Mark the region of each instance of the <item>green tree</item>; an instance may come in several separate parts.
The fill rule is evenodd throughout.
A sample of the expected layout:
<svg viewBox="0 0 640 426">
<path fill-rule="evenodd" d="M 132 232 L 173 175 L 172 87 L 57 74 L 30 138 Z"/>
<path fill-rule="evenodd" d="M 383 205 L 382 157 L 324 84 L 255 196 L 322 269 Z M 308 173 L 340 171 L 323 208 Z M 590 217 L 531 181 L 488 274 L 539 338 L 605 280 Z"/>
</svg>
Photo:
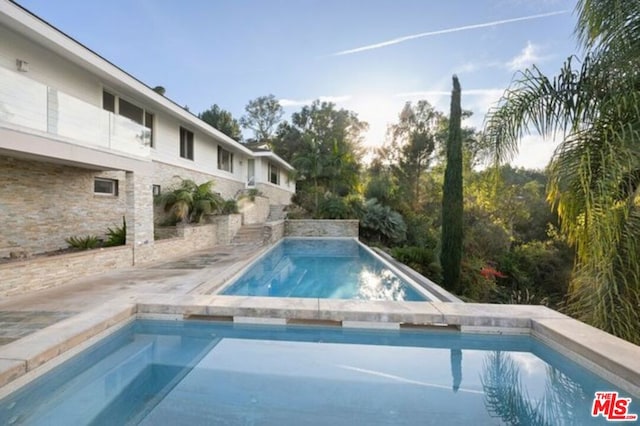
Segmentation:
<svg viewBox="0 0 640 426">
<path fill-rule="evenodd" d="M 576 34 L 586 53 L 584 61 L 578 66 L 574 57 L 567 58 L 557 76 L 549 79 L 535 66 L 519 74 L 496 107 L 488 113 L 485 133 L 492 143 L 495 163 L 509 160 L 517 151 L 521 135 L 531 130 L 562 139 L 549 165 L 548 199 L 556 210 L 561 221 L 561 229 L 576 250 L 576 259 L 567 308 L 569 313 L 583 321 L 636 343 L 640 342 L 640 144 L 640 2 L 633 0 L 579 0 L 577 7 L 578 19 Z"/>
<path fill-rule="evenodd" d="M 463 198 L 462 159 L 461 120 L 461 91 L 458 79 L 454 74 L 449 123 L 449 136 L 447 144 L 447 157 L 443 190 L 441 254 L 440 258 L 443 274 L 443 284 L 452 291 L 459 293 L 463 290 L 460 285 L 460 272 L 462 256 L 463 230 Z"/>
<path fill-rule="evenodd" d="M 425 100 L 419 100 L 415 106 L 408 101 L 399 115 L 398 123 L 391 125 L 388 130 L 391 141 L 389 149 L 382 154 L 396 160 L 394 171 L 398 178 L 399 182 L 405 193 L 405 199 L 412 200 L 411 204 L 414 209 L 419 205 L 421 184 L 420 180 L 429 165 L 436 147 L 436 140 L 439 123 L 442 119 L 442 114 L 438 112 Z"/>
<path fill-rule="evenodd" d="M 266 143 L 270 145 L 277 126 L 284 115 L 283 109 L 279 102 L 274 95 L 271 94 L 266 96 L 262 96 L 250 101 L 245 108 L 246 113 L 240 120 L 241 127 L 253 130 L 255 141 L 261 143 Z"/>
<path fill-rule="evenodd" d="M 360 121 L 354 112 L 343 109 L 336 109 L 333 103 L 314 101 L 311 105 L 305 106 L 298 112 L 292 114 L 291 124 L 285 123 L 279 127 L 278 137 L 274 140 L 274 151 L 278 154 L 282 153 L 284 159 L 288 158 L 297 170 L 298 176 L 297 199 L 302 200 L 311 198 L 313 203 L 302 206 L 317 213 L 320 203 L 319 196 L 328 192 L 341 196 L 345 196 L 359 191 L 362 149 L 361 145 L 363 132 L 368 128 L 367 123 Z"/>
<path fill-rule="evenodd" d="M 226 135 L 237 141 L 241 141 L 242 135 L 239 123 L 236 119 L 234 119 L 231 113 L 221 108 L 217 104 L 213 104 L 209 109 L 198 114 L 198 118 L 199 118 L 212 126 Z"/>
</svg>

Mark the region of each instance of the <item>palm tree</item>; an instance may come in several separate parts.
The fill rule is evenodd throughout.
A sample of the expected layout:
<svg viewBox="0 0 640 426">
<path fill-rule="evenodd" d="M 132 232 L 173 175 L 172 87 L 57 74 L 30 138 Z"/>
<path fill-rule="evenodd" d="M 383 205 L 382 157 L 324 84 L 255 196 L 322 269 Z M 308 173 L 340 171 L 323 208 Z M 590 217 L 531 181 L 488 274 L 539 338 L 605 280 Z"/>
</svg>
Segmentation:
<svg viewBox="0 0 640 426">
<path fill-rule="evenodd" d="M 165 211 L 172 214 L 176 219 L 186 223 L 191 222 L 200 222 L 204 215 L 218 212 L 222 206 L 224 202 L 220 195 L 212 191 L 214 181 L 208 181 L 199 185 L 192 180 L 188 179 L 181 179 L 180 185 L 176 188 L 162 194 L 158 197 L 157 202 L 162 205 Z"/>
<path fill-rule="evenodd" d="M 576 249 L 576 261 L 567 304 L 567 312 L 579 319 L 635 343 L 640 343 L 640 57 L 640 3 L 636 0 L 579 0 L 576 9 L 578 16 L 576 34 L 586 54 L 581 64 L 576 57 L 568 57 L 557 76 L 548 79 L 536 66 L 519 73 L 494 109 L 486 117 L 485 134 L 490 140 L 496 165 L 508 160 L 517 152 L 520 137 L 531 130 L 562 139 L 549 164 L 548 200 L 558 213 L 563 231 Z"/>
</svg>

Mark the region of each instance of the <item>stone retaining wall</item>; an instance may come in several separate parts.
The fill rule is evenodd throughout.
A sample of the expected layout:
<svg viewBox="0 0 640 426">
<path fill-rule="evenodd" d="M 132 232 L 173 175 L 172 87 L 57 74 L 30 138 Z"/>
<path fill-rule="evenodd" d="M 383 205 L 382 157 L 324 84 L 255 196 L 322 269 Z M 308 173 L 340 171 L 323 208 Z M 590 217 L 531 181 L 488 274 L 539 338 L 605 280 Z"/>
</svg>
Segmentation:
<svg viewBox="0 0 640 426">
<path fill-rule="evenodd" d="M 291 199 L 294 194 L 295 193 L 270 183 L 258 183 L 255 188 L 257 189 L 269 199 L 271 204 L 289 205 L 291 203 Z"/>
<path fill-rule="evenodd" d="M 353 237 L 357 238 L 359 235 L 359 220 L 285 220 L 285 230 L 284 235 L 288 237 Z"/>
<path fill-rule="evenodd" d="M 9 296 L 58 286 L 71 280 L 116 269 L 131 267 L 133 260 L 133 253 L 130 246 L 122 246 L 99 249 L 46 257 L 42 257 L 0 264 L 0 296 Z"/>
<path fill-rule="evenodd" d="M 249 198 L 243 198 L 238 201 L 238 206 L 240 214 L 242 214 L 242 224 L 247 225 L 262 223 L 265 223 L 269 215 L 270 207 L 270 200 L 265 197 L 256 196 L 252 202 Z"/>
<path fill-rule="evenodd" d="M 219 242 L 218 238 L 219 230 L 218 224 L 212 222 L 211 224 L 182 226 L 175 227 L 176 237 L 172 238 L 155 241 L 153 250 L 145 255 L 144 260 L 137 256 L 136 264 L 146 264 L 153 263 L 176 257 L 186 256 L 194 251 L 203 249 L 217 245 Z"/>
<path fill-rule="evenodd" d="M 230 244 L 236 234 L 242 225 L 242 215 L 238 214 L 231 214 L 233 215 L 217 216 L 208 216 L 205 220 L 214 224 L 217 226 L 217 233 L 216 244 L 225 245 Z"/>
<path fill-rule="evenodd" d="M 284 219 L 279 221 L 269 222 L 265 224 L 264 239 L 265 243 L 269 244 L 273 244 L 280 240 L 284 237 L 285 229 L 285 223 Z"/>
<path fill-rule="evenodd" d="M 37 257 L 0 264 L 0 297 L 26 293 L 62 285 L 79 278 L 134 266 L 134 250 L 135 252 L 135 265 L 146 265 L 188 255 L 194 251 L 229 243 L 241 225 L 241 215 L 214 216 L 215 222 L 201 225 L 179 226 L 175 228 L 176 237 L 157 241 L 135 247 L 131 245 L 90 250 L 46 257 Z"/>
</svg>

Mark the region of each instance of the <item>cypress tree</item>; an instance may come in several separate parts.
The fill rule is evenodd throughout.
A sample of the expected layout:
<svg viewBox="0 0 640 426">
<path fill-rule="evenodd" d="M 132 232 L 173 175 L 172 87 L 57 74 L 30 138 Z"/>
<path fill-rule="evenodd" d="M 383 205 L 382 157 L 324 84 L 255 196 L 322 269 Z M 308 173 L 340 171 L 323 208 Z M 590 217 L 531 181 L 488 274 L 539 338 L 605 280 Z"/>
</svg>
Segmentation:
<svg viewBox="0 0 640 426">
<path fill-rule="evenodd" d="M 458 79 L 454 74 L 449 123 L 449 130 L 446 151 L 446 165 L 443 189 L 442 214 L 442 228 L 440 261 L 442 268 L 444 286 L 452 292 L 460 294 L 462 290 L 460 280 L 460 271 L 462 255 L 463 229 L 462 149 L 461 126 L 461 91 Z"/>
</svg>

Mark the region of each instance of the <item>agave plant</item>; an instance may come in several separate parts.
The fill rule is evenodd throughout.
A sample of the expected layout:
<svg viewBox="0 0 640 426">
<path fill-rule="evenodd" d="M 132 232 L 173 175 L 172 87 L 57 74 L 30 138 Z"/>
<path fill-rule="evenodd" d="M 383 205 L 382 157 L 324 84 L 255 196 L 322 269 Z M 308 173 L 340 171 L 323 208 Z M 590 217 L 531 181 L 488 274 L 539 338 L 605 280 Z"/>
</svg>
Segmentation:
<svg viewBox="0 0 640 426">
<path fill-rule="evenodd" d="M 575 57 L 568 58 L 557 76 L 549 79 L 535 66 L 519 74 L 496 107 L 487 116 L 485 133 L 492 143 L 496 164 L 508 160 L 517 152 L 520 137 L 531 130 L 562 139 L 549 164 L 548 200 L 558 212 L 563 232 L 576 249 L 576 261 L 567 307 L 570 314 L 597 327 L 636 343 L 640 343 L 640 25 L 640 3 L 636 0 L 579 0 L 577 7 L 578 21 L 576 32 L 587 55 L 580 65 Z"/>
<path fill-rule="evenodd" d="M 398 212 L 394 211 L 388 206 L 383 206 L 375 199 L 371 199 L 366 201 L 363 215 L 360 222 L 360 227 L 364 234 L 377 241 L 386 241 L 394 243 L 400 243 L 406 239 L 406 225 L 402 217 Z"/>
<path fill-rule="evenodd" d="M 169 213 L 184 223 L 194 222 L 199 223 L 205 214 L 212 214 L 217 212 L 222 208 L 224 201 L 220 195 L 212 191 L 214 181 L 208 181 L 199 185 L 192 180 L 188 179 L 182 179 L 180 185 L 176 188 L 170 191 L 163 193 L 157 198 L 157 202 L 163 207 L 165 212 Z"/>
</svg>

